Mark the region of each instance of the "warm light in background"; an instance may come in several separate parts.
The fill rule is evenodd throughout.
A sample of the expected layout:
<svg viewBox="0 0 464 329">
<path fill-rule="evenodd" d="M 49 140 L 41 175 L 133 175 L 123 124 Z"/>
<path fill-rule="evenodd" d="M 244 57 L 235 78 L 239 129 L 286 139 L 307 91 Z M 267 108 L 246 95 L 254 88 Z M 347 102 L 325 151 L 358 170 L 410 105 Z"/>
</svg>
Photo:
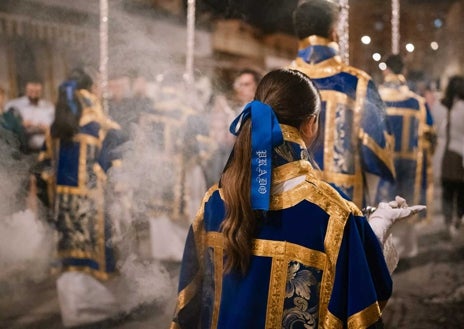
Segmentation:
<svg viewBox="0 0 464 329">
<path fill-rule="evenodd" d="M 370 44 L 371 40 L 370 36 L 366 35 L 365 35 L 361 37 L 361 42 L 366 45 Z"/>
<path fill-rule="evenodd" d="M 438 50 L 439 46 L 437 42 L 433 41 L 430 43 L 430 45 L 431 49 L 435 51 L 436 50 Z"/>
<path fill-rule="evenodd" d="M 405 46 L 406 50 L 411 53 L 412 52 L 414 51 L 415 47 L 412 43 L 407 43 Z"/>
<path fill-rule="evenodd" d="M 381 59 L 381 55 L 378 53 L 374 53 L 372 56 L 373 60 L 375 61 L 379 61 Z"/>
</svg>

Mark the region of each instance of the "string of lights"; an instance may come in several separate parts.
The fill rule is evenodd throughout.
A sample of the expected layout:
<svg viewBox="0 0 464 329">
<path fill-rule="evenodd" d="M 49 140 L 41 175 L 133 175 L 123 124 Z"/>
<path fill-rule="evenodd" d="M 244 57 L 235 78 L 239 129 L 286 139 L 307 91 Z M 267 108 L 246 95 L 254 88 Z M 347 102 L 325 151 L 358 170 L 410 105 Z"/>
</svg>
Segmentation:
<svg viewBox="0 0 464 329">
<path fill-rule="evenodd" d="M 99 28 L 100 44 L 100 65 L 99 69 L 100 77 L 100 84 L 102 100 L 102 107 L 104 112 L 108 114 L 108 63 L 109 59 L 108 52 L 108 18 L 109 20 L 108 0 L 100 0 L 100 24 Z"/>
<path fill-rule="evenodd" d="M 194 45 L 195 23 L 195 0 L 188 0 L 187 15 L 187 31 L 186 54 L 186 69 L 184 78 L 188 83 L 192 82 L 193 78 L 193 71 Z"/>
<path fill-rule="evenodd" d="M 339 0 L 339 4 L 341 8 L 340 17 L 338 28 L 340 55 L 343 61 L 347 64 L 349 63 L 349 7 L 348 0 Z"/>
<path fill-rule="evenodd" d="M 392 0 L 391 4 L 392 10 L 391 20 L 391 24 L 392 32 L 391 30 L 392 46 L 392 53 L 395 54 L 399 54 L 400 31 L 399 29 L 400 21 L 399 22 L 400 16 L 400 5 L 399 0 Z"/>
</svg>

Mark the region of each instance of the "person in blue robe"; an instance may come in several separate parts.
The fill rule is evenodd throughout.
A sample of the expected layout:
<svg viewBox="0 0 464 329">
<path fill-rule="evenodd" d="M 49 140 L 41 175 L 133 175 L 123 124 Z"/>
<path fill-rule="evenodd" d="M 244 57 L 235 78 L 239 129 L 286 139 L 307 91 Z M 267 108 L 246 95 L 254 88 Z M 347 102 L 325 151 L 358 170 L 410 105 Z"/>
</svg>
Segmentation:
<svg viewBox="0 0 464 329">
<path fill-rule="evenodd" d="M 384 81 L 379 87 L 379 92 L 387 107 L 387 116 L 395 138 L 395 145 L 393 155 L 397 181 L 393 182 L 382 179 L 379 184 L 378 201 L 389 200 L 398 194 L 411 202 L 425 204 L 428 209 L 426 214 L 422 214 L 403 222 L 392 230 L 397 250 L 401 258 L 417 256 L 418 250 L 418 238 L 416 232 L 415 224 L 419 219 L 427 216 L 430 221 L 433 210 L 432 206 L 433 192 L 433 176 L 432 159 L 436 138 L 433 119 L 431 112 L 424 98 L 413 92 L 409 87 L 403 74 L 404 68 L 404 62 L 400 55 L 395 54 L 387 57 L 385 61 L 387 67 L 384 72 Z"/>
<path fill-rule="evenodd" d="M 120 164 L 121 156 L 118 146 L 125 141 L 120 133 L 120 127 L 103 112 L 98 98 L 92 91 L 93 82 L 90 76 L 80 69 L 74 69 L 69 78 L 59 86 L 55 118 L 50 128 L 43 150 L 39 155 L 41 171 L 37 175 L 38 180 L 47 182 L 47 200 L 43 200 L 50 208 L 50 220 L 58 232 L 57 255 L 59 259 L 60 276 L 56 282 L 64 326 L 68 326 L 99 321 L 111 316 L 116 308 L 116 301 L 101 283 L 116 275 L 116 257 L 112 242 L 112 228 L 105 207 L 105 198 L 107 175 L 108 170 Z M 114 307 L 106 312 L 109 305 Z M 95 311 L 88 312 L 89 308 Z"/>
<path fill-rule="evenodd" d="M 304 74 L 296 70 L 279 69 L 267 73 L 258 85 L 255 98 L 231 124 L 230 131 L 237 136 L 234 146 L 219 183 L 212 186 L 206 193 L 188 234 L 181 266 L 176 307 L 170 328 L 256 328 L 374 328 L 381 324 L 381 313 L 392 293 L 390 271 L 383 254 L 389 228 L 397 219 L 409 216 L 414 209 L 402 201 L 395 205 L 384 203 L 371 215 L 374 230 L 356 205 L 331 185 L 320 179 L 320 173 L 313 165 L 311 146 L 317 138 L 321 109 L 321 99 L 314 83 Z"/>
<path fill-rule="evenodd" d="M 395 176 L 391 152 L 393 145 L 393 138 L 386 119 L 385 106 L 371 77 L 361 70 L 342 62 L 339 52 L 337 29 L 340 9 L 335 2 L 324 0 L 307 0 L 298 5 L 293 14 L 294 29 L 299 40 L 299 48 L 297 58 L 290 64 L 290 68 L 300 70 L 312 79 L 320 91 L 322 99 L 321 124 L 321 139 L 318 147 L 314 152 L 315 161 L 323 172 L 323 178 L 327 181 L 335 184 L 360 207 L 373 205 L 376 198 L 377 185 L 380 178 L 393 181 Z"/>
<path fill-rule="evenodd" d="M 436 135 L 433 118 L 425 99 L 410 89 L 403 74 L 404 63 L 400 55 L 390 55 L 385 61 L 387 68 L 384 72 L 384 81 L 379 87 L 379 92 L 387 107 L 387 116 L 395 138 L 395 143 L 393 155 L 397 180 L 393 183 L 382 179 L 379 185 L 380 191 L 379 195 L 384 200 L 389 200 L 398 194 L 410 202 L 426 204 L 428 208 L 428 215 L 430 215 L 433 195 L 433 180 L 432 157 L 435 147 Z"/>
</svg>

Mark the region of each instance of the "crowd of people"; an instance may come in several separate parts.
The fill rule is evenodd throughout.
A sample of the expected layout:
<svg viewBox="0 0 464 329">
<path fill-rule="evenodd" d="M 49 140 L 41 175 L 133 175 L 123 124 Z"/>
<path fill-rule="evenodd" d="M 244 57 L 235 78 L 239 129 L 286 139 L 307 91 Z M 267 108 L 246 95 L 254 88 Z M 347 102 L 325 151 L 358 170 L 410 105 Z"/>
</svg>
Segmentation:
<svg viewBox="0 0 464 329">
<path fill-rule="evenodd" d="M 320 328 L 382 328 L 382 311 L 391 296 L 392 288 L 391 275 L 400 257 L 414 257 L 417 253 L 417 242 L 411 234 L 414 220 L 425 216 L 426 205 L 430 205 L 434 178 L 431 166 L 437 139 L 432 116 L 425 99 L 410 91 L 404 78 L 401 56 L 392 56 L 387 59 L 388 67 L 380 91 L 368 74 L 341 61 L 337 45 L 337 27 L 340 9 L 336 3 L 322 0 L 301 1 L 293 13 L 294 28 L 300 41 L 297 58 L 287 68 L 270 71 L 260 81 L 252 101 L 248 103 L 230 125 L 230 132 L 236 136 L 228 159 L 218 182 L 207 191 L 187 237 L 180 275 L 177 304 L 171 328 Z M 443 202 L 446 224 L 455 230 L 462 217 L 459 205 L 455 216 L 458 182 L 462 180 L 462 129 L 450 127 L 448 118 L 446 146 L 442 166 Z M 454 92 L 443 97 L 443 104 L 449 108 L 459 109 L 461 98 L 456 91 L 458 83 L 453 77 Z M 395 241 L 392 232 L 397 223 L 406 223 L 405 234 Z M 461 144 L 459 154 L 457 144 L 451 150 L 451 136 Z M 452 182 L 444 171 L 453 171 Z M 451 161 L 461 167 L 454 169 L 449 167 Z M 377 208 L 366 207 L 377 202 Z"/>
<path fill-rule="evenodd" d="M 237 79 L 254 71 L 257 79 L 230 89 L 237 98 L 223 97 L 224 106 L 220 106 L 218 100 L 203 99 L 204 104 L 211 104 L 211 109 L 198 114 L 198 99 L 191 103 L 181 92 L 187 85 L 168 76 L 159 82 L 156 99 L 148 97 L 147 82 L 144 77 L 131 75 L 110 80 L 110 95 L 107 112 L 104 108 L 96 78 L 80 68 L 75 68 L 58 87 L 56 101 L 52 102 L 42 98 L 43 81 L 33 78 L 25 83 L 23 96 L 4 102 L 1 116 L 2 140 L 17 152 L 17 157 L 27 168 L 18 199 L 24 202 L 14 210 L 32 210 L 37 219 L 55 230 L 56 250 L 53 254 L 59 261 L 50 259 L 50 271 L 58 274 L 56 284 L 63 324 L 68 327 L 101 321 L 118 315 L 121 311 L 110 283 L 120 270 L 121 258 L 127 257 L 132 250 L 120 250 L 138 242 L 131 241 L 119 246 L 113 242 L 125 235 L 134 240 L 139 240 L 140 230 L 149 230 L 147 226 L 139 225 L 151 221 L 154 211 L 156 220 L 152 222 L 152 239 L 171 236 L 169 245 L 153 243 L 159 250 L 155 256 L 164 259 L 181 261 L 183 240 L 173 243 L 174 235 L 185 236 L 176 225 L 167 224 L 160 214 L 168 215 L 170 222 L 193 216 L 205 190 L 207 177 L 212 182 L 217 180 L 227 159 L 221 158 L 216 154 L 227 151 L 231 144 L 223 145 L 220 136 L 226 136 L 224 127 L 214 128 L 214 124 L 227 125 L 233 117 L 232 103 L 243 104 L 252 99 L 259 77 L 257 71 L 247 70 L 238 74 Z M 108 208 L 120 202 L 122 211 L 114 216 L 114 210 Z M 116 222 L 123 214 L 133 218 L 124 223 Z M 147 154 L 145 167 L 141 166 L 142 157 L 134 153 Z M 149 175 L 146 171 L 162 173 L 162 177 Z M 167 166 L 175 167 L 170 173 L 165 170 Z M 87 311 L 98 308 L 99 312 Z M 205 113 L 209 120 L 204 120 Z M 145 171 L 138 171 L 131 166 Z"/>
<path fill-rule="evenodd" d="M 58 267 L 57 289 L 64 326 L 72 326 L 101 321 L 118 313 L 117 302 L 106 283 L 118 274 L 117 253 L 113 244 L 114 222 L 107 208 L 108 200 L 118 193 L 133 206 L 129 216 L 146 217 L 149 212 L 187 218 L 185 248 L 182 258 L 177 301 L 171 328 L 315 328 L 319 327 L 382 328 L 382 311 L 392 292 L 392 274 L 399 260 L 416 256 L 418 251 L 415 224 L 433 214 L 434 183 L 440 182 L 444 223 L 450 238 L 456 236 L 464 217 L 464 76 L 451 77 L 440 101 L 432 103 L 408 87 L 407 69 L 401 55 L 394 54 L 385 59 L 384 80 L 378 84 L 363 70 L 343 63 L 339 54 L 337 29 L 340 11 L 337 4 L 324 0 L 307 0 L 299 4 L 293 14 L 294 29 L 299 40 L 298 56 L 286 67 L 264 72 L 249 67 L 239 71 L 230 86 L 231 93 L 212 95 L 204 101 L 193 100 L 188 86 L 182 81 L 165 83 L 154 99 L 147 96 L 147 82 L 144 77 L 130 76 L 113 82 L 108 112 L 103 109 L 95 77 L 80 68 L 74 69 L 58 87 L 57 100 L 52 103 L 42 98 L 42 80 L 34 78 L 25 83 L 23 96 L 6 101 L 4 89 L 0 89 L 2 131 L 14 134 L 18 150 L 30 169 L 25 184 L 24 206 L 31 208 L 56 230 Z M 129 150 L 145 153 L 145 164 L 126 161 L 126 166 L 139 167 L 136 192 L 119 180 Z M 153 180 L 143 174 L 150 170 L 163 171 L 165 182 Z M 150 204 L 134 206 L 144 196 L 151 196 Z M 438 151 L 440 169 L 433 168 Z M 436 111 L 443 111 L 440 120 L 436 121 Z M 149 166 L 157 161 L 163 168 Z M 98 306 L 98 312 L 87 311 Z"/>
</svg>

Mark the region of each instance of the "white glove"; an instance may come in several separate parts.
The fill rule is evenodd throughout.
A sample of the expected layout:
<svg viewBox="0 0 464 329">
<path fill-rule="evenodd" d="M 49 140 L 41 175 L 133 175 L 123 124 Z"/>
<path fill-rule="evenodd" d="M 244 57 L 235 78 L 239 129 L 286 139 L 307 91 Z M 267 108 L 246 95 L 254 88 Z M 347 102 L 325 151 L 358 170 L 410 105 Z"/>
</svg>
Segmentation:
<svg viewBox="0 0 464 329">
<path fill-rule="evenodd" d="M 397 221 L 408 217 L 426 209 L 426 206 L 420 205 L 408 206 L 404 198 L 396 196 L 394 201 L 380 203 L 375 211 L 369 216 L 368 221 L 375 234 L 381 243 L 383 247 L 389 235 L 389 231 L 393 224 Z"/>
</svg>

